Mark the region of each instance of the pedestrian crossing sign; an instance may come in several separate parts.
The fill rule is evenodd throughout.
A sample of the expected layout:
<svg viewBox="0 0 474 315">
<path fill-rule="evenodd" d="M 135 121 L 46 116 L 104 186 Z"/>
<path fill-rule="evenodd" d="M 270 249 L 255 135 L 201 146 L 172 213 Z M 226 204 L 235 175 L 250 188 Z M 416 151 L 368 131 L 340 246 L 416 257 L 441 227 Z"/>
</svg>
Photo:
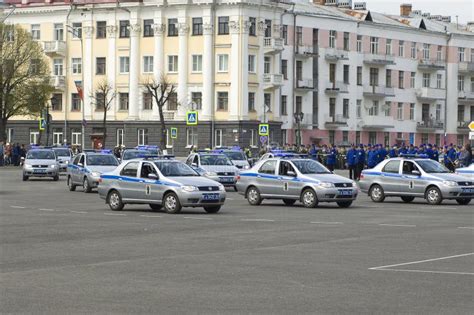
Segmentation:
<svg viewBox="0 0 474 315">
<path fill-rule="evenodd" d="M 177 137 L 177 128 L 171 128 L 171 139 L 176 139 Z"/>
<path fill-rule="evenodd" d="M 40 131 L 44 131 L 46 127 L 46 120 L 44 118 L 40 118 L 39 121 L 39 129 Z"/>
<path fill-rule="evenodd" d="M 188 111 L 186 114 L 186 125 L 191 125 L 189 126 L 197 125 L 198 123 L 198 112 L 196 111 Z"/>
<path fill-rule="evenodd" d="M 259 124 L 259 135 L 262 136 L 269 136 L 269 125 L 267 124 Z"/>
</svg>

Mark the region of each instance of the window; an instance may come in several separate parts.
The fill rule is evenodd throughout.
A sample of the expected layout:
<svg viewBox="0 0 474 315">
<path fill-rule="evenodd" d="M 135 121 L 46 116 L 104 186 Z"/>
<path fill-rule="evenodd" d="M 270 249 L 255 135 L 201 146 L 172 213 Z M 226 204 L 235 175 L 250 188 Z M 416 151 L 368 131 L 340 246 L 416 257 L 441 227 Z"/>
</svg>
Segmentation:
<svg viewBox="0 0 474 315">
<path fill-rule="evenodd" d="M 61 128 L 54 128 L 53 131 L 53 144 L 55 145 L 59 145 L 63 144 L 63 133 Z"/>
<path fill-rule="evenodd" d="M 398 120 L 402 120 L 403 118 L 403 103 L 398 103 L 397 106 L 397 118 Z"/>
<path fill-rule="evenodd" d="M 442 50 L 442 46 L 438 46 L 437 49 L 437 59 L 438 61 L 442 61 L 444 59 L 443 57 Z"/>
<path fill-rule="evenodd" d="M 200 17 L 195 17 L 197 18 L 192 18 L 192 35 L 194 36 L 203 35 L 203 19 Z"/>
<path fill-rule="evenodd" d="M 202 71 L 202 55 L 192 55 L 192 72 L 197 73 L 203 72 Z"/>
<path fill-rule="evenodd" d="M 462 75 L 458 75 L 458 91 L 464 91 L 464 78 L 466 78 Z"/>
<path fill-rule="evenodd" d="M 330 98 L 329 101 L 329 117 L 335 117 L 335 113 L 336 109 L 335 111 L 336 99 L 334 98 Z"/>
<path fill-rule="evenodd" d="M 120 173 L 121 176 L 133 177 L 137 177 L 139 162 L 129 162 L 128 164 L 124 166 Z M 142 130 L 144 129 L 139 129 L 139 131 Z"/>
<path fill-rule="evenodd" d="M 429 135 L 426 133 L 422 133 L 421 138 L 422 143 L 428 143 L 429 139 Z"/>
<path fill-rule="evenodd" d="M 96 75 L 105 75 L 106 73 L 106 58 L 104 57 L 97 57 L 96 60 Z"/>
<path fill-rule="evenodd" d="M 138 129 L 138 139 L 137 144 L 140 145 L 148 145 L 148 129 L 146 128 L 142 128 L 144 129 Z"/>
<path fill-rule="evenodd" d="M 78 93 L 72 93 L 71 96 L 71 111 L 76 111 L 76 112 L 81 110 L 81 101 L 80 97 Z"/>
<path fill-rule="evenodd" d="M 345 118 L 349 118 L 349 99 L 343 99 L 343 117 Z"/>
<path fill-rule="evenodd" d="M 177 95 L 177 93 L 170 93 L 168 99 L 168 110 L 172 110 L 173 111 L 177 110 L 178 106 Z"/>
<path fill-rule="evenodd" d="M 250 132 L 250 145 L 251 147 L 255 147 L 257 144 L 258 143 L 257 138 L 258 135 L 257 130 L 251 129 Z"/>
<path fill-rule="evenodd" d="M 146 93 L 143 93 L 143 110 L 152 110 L 153 105 L 153 101 L 152 94 L 148 92 L 144 92 Z"/>
<path fill-rule="evenodd" d="M 228 92 L 217 92 L 217 110 L 226 111 L 228 108 Z"/>
<path fill-rule="evenodd" d="M 330 144 L 334 144 L 335 142 L 335 131 L 333 130 L 329 130 L 328 139 Z"/>
<path fill-rule="evenodd" d="M 202 108 L 202 93 L 200 92 L 193 92 L 191 93 L 192 103 L 193 101 L 195 108 L 193 109 L 197 110 L 201 110 Z"/>
<path fill-rule="evenodd" d="M 269 74 L 270 72 L 271 65 L 271 61 L 270 57 L 264 57 L 264 74 Z"/>
<path fill-rule="evenodd" d="M 410 88 L 415 88 L 416 78 L 416 72 L 411 72 L 410 77 Z"/>
<path fill-rule="evenodd" d="M 282 74 L 285 80 L 289 79 L 288 78 L 288 61 L 284 59 L 282 59 L 281 64 L 281 68 Z"/>
<path fill-rule="evenodd" d="M 79 129 L 72 129 L 71 132 L 71 144 L 74 145 L 81 145 L 81 130 Z"/>
<path fill-rule="evenodd" d="M 348 32 L 344 32 L 343 39 L 343 48 L 345 51 L 349 51 L 349 36 L 350 36 Z"/>
<path fill-rule="evenodd" d="M 379 69 L 377 68 L 370 68 L 370 85 L 373 86 L 378 86 L 379 80 L 378 75 Z"/>
<path fill-rule="evenodd" d="M 52 111 L 61 111 L 62 109 L 62 94 L 56 93 L 52 95 L 51 102 L 51 107 Z"/>
<path fill-rule="evenodd" d="M 218 58 L 218 72 L 227 72 L 228 70 L 228 55 L 226 54 L 221 54 L 217 56 Z"/>
<path fill-rule="evenodd" d="M 464 105 L 458 105 L 457 120 L 459 122 L 464 122 L 465 110 Z"/>
<path fill-rule="evenodd" d="M 357 66 L 357 85 L 361 86 L 362 84 L 362 68 L 361 66 Z"/>
<path fill-rule="evenodd" d="M 349 65 L 344 65 L 343 68 L 343 79 L 344 83 L 349 84 Z"/>
<path fill-rule="evenodd" d="M 361 35 L 357 35 L 356 46 L 357 53 L 358 52 L 362 52 L 362 37 Z"/>
<path fill-rule="evenodd" d="M 30 144 L 39 144 L 39 131 L 34 131 L 30 130 Z"/>
<path fill-rule="evenodd" d="M 72 69 L 72 74 L 81 74 L 82 72 L 82 59 L 80 58 L 73 58 L 71 59 Z"/>
<path fill-rule="evenodd" d="M 178 36 L 178 19 L 174 18 L 170 18 L 172 19 L 168 19 L 168 35 L 169 37 Z"/>
<path fill-rule="evenodd" d="M 218 35 L 228 35 L 229 33 L 229 17 L 227 16 L 225 17 L 218 17 Z"/>
<path fill-rule="evenodd" d="M 437 74 L 437 78 L 436 85 L 437 89 L 441 89 L 442 87 L 442 74 Z"/>
<path fill-rule="evenodd" d="M 75 38 L 79 39 L 82 38 L 82 23 L 78 22 L 74 22 L 73 24 L 72 22 L 72 37 Z"/>
<path fill-rule="evenodd" d="M 329 66 L 329 82 L 334 83 L 335 83 L 336 69 L 336 64 L 330 63 Z"/>
<path fill-rule="evenodd" d="M 130 37 L 130 32 L 129 28 L 130 24 L 130 21 L 126 20 L 124 20 L 119 22 L 119 37 L 122 38 L 126 38 Z"/>
<path fill-rule="evenodd" d="M 265 22 L 265 31 L 264 36 L 268 38 L 272 37 L 272 21 L 268 19 L 266 19 Z"/>
<path fill-rule="evenodd" d="M 57 41 L 63 41 L 64 31 L 63 24 L 61 23 L 55 23 L 54 26 L 54 40 Z"/>
<path fill-rule="evenodd" d="M 192 127 L 186 129 L 187 147 L 196 146 L 198 145 L 198 134 L 196 128 Z"/>
<path fill-rule="evenodd" d="M 284 44 L 287 45 L 288 43 L 288 27 L 287 25 L 283 25 L 282 30 L 282 34 L 281 34 L 284 41 Z"/>
<path fill-rule="evenodd" d="M 287 97 L 286 95 L 282 95 L 281 98 L 281 105 L 280 103 L 281 109 L 281 115 L 287 115 Z"/>
<path fill-rule="evenodd" d="M 249 55 L 248 58 L 248 71 L 251 73 L 256 73 L 256 56 L 254 55 Z"/>
<path fill-rule="evenodd" d="M 410 50 L 411 54 L 411 58 L 413 59 L 416 59 L 416 44 L 417 43 L 413 42 L 412 41 Z"/>
<path fill-rule="evenodd" d="M 105 100 L 104 93 L 96 93 L 95 95 L 95 99 L 94 99 L 96 103 L 96 111 L 103 111 L 104 109 L 105 104 Z"/>
<path fill-rule="evenodd" d="M 356 116 L 357 118 L 361 118 L 361 108 L 362 100 L 358 99 L 356 101 Z"/>
<path fill-rule="evenodd" d="M 53 72 L 55 76 L 62 76 L 63 74 L 63 59 L 55 58 L 53 61 Z"/>
<path fill-rule="evenodd" d="M 153 63 L 154 61 L 153 56 L 144 56 L 143 59 L 143 72 L 146 73 L 152 73 L 153 71 Z"/>
<path fill-rule="evenodd" d="M 348 139 L 348 131 L 343 131 L 342 134 L 342 140 L 344 143 L 348 143 L 349 142 Z"/>
<path fill-rule="evenodd" d="M 378 38 L 376 37 L 370 37 L 370 53 L 373 54 L 378 54 Z"/>
<path fill-rule="evenodd" d="M 176 55 L 171 55 L 169 56 L 168 57 L 168 72 L 175 73 L 178 71 L 178 56 Z"/>
<path fill-rule="evenodd" d="M 296 96 L 295 103 L 295 112 L 298 113 L 302 113 L 302 97 L 300 96 Z M 269 99 L 268 103 L 266 101 L 265 104 L 267 104 L 269 103 L 270 99 L 270 94 L 265 94 L 269 96 L 268 99 Z M 333 105 L 335 105 L 335 99 L 333 98 L 329 101 L 333 100 Z M 331 116 L 334 117 L 334 116 L 335 115 Z"/>
<path fill-rule="evenodd" d="M 392 85 L 392 70 L 388 69 L 386 69 L 386 81 L 385 85 L 388 87 L 391 87 Z"/>
<path fill-rule="evenodd" d="M 31 35 L 33 40 L 40 40 L 41 36 L 40 29 L 40 24 L 32 24 L 31 27 Z"/>
<path fill-rule="evenodd" d="M 361 133 L 360 131 L 356 131 L 356 145 L 359 145 L 361 142 Z"/>
<path fill-rule="evenodd" d="M 400 160 L 391 160 L 386 164 L 382 170 L 382 172 L 389 173 L 393 173 L 398 174 L 399 172 L 400 164 Z"/>
<path fill-rule="evenodd" d="M 252 36 L 256 36 L 256 18 L 254 17 L 249 17 L 249 35 Z"/>
<path fill-rule="evenodd" d="M 471 78 L 471 90 L 470 88 L 471 92 L 473 92 L 474 94 L 474 76 L 472 77 Z"/>
<path fill-rule="evenodd" d="M 101 39 L 106 38 L 106 21 L 97 21 L 96 24 L 96 37 L 97 39 Z"/>
<path fill-rule="evenodd" d="M 463 47 L 458 47 L 458 61 L 460 62 L 464 62 L 465 60 L 465 48 Z"/>
<path fill-rule="evenodd" d="M 303 62 L 300 60 L 296 60 L 296 80 L 302 80 L 303 78 Z"/>
<path fill-rule="evenodd" d="M 398 84 L 399 89 L 404 89 L 404 71 L 399 71 Z"/>
<path fill-rule="evenodd" d="M 399 50 L 398 52 L 400 57 L 404 57 L 404 42 L 405 41 L 401 40 L 399 42 Z"/>
<path fill-rule="evenodd" d="M 249 92 L 248 95 L 248 111 L 250 112 L 254 112 L 255 110 L 255 93 L 253 92 Z"/>
<path fill-rule="evenodd" d="M 423 59 L 428 60 L 430 59 L 430 45 L 425 43 L 423 45 Z"/>
<path fill-rule="evenodd" d="M 442 145 L 441 144 L 441 136 L 440 134 L 436 134 L 435 137 L 435 144 L 438 146 Z"/>
<path fill-rule="evenodd" d="M 263 163 L 263 164 L 258 171 L 259 173 L 266 174 L 270 174 L 274 175 L 275 173 L 277 161 L 275 160 L 271 160 L 269 161 Z"/>
<path fill-rule="evenodd" d="M 337 32 L 334 30 L 330 30 L 329 33 L 329 47 L 331 48 L 335 48 L 336 46 L 336 40 Z"/>
<path fill-rule="evenodd" d="M 428 73 L 423 73 L 423 78 L 422 85 L 425 89 L 426 88 L 430 87 L 430 74 Z"/>
<path fill-rule="evenodd" d="M 368 115 L 371 116 L 378 116 L 378 112 L 379 106 L 378 101 L 374 100 L 371 107 L 369 108 Z"/>
<path fill-rule="evenodd" d="M 392 40 L 390 39 L 386 39 L 386 55 L 392 55 Z"/>
<path fill-rule="evenodd" d="M 33 75 L 35 75 L 39 74 L 40 69 L 40 65 L 39 64 L 40 60 L 38 59 L 31 59 L 30 62 L 29 69 L 29 73 Z"/>
<path fill-rule="evenodd" d="M 301 26 L 297 26 L 296 29 L 296 45 L 298 46 L 302 45 L 303 39 L 303 28 Z"/>
<path fill-rule="evenodd" d="M 441 104 L 436 104 L 435 115 L 435 120 L 437 121 L 441 121 Z"/>
<path fill-rule="evenodd" d="M 222 138 L 223 130 L 221 129 L 216 129 L 215 132 L 215 138 L 214 143 L 216 147 L 221 147 L 222 145 L 222 140 L 223 136 Z"/>
<path fill-rule="evenodd" d="M 386 101 L 385 104 L 384 113 L 386 117 L 389 117 L 391 114 L 391 103 L 390 101 Z"/>
<path fill-rule="evenodd" d="M 119 93 L 119 110 L 126 111 L 124 110 L 128 110 L 129 106 L 129 93 Z"/>
<path fill-rule="evenodd" d="M 415 105 L 414 103 L 410 103 L 409 112 L 409 119 L 413 121 L 415 118 Z"/>
<path fill-rule="evenodd" d="M 121 56 L 120 58 L 119 56 L 120 64 L 120 72 L 121 74 L 128 73 L 130 68 L 129 57 L 127 56 Z"/>
<path fill-rule="evenodd" d="M 377 132 L 375 132 L 371 131 L 370 133 L 369 131 L 369 141 L 367 142 L 372 143 L 377 143 Z"/>
<path fill-rule="evenodd" d="M 145 19 L 143 22 L 144 26 L 143 31 L 143 36 L 146 37 L 152 37 L 154 36 L 153 25 L 154 22 L 153 19 Z"/>
</svg>

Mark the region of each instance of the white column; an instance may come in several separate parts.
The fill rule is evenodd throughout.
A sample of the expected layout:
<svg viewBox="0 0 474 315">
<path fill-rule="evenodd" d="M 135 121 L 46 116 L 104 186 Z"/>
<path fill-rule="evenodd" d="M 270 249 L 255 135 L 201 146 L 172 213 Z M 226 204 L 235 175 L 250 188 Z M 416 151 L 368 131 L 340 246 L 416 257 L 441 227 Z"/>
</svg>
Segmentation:
<svg viewBox="0 0 474 315">
<path fill-rule="evenodd" d="M 108 47 L 107 70 L 107 80 L 108 84 L 112 87 L 114 92 L 116 89 L 115 83 L 116 73 L 116 29 L 115 20 L 108 20 L 107 23 L 107 33 Z M 114 106 L 110 110 L 107 114 L 108 118 L 115 119 L 116 113 L 118 109 L 119 95 L 118 97 L 118 93 L 116 97 L 113 101 Z"/>
<path fill-rule="evenodd" d="M 258 42 L 259 48 L 257 60 L 257 72 L 259 83 L 259 87 L 256 94 L 256 103 L 255 105 L 257 113 L 257 117 L 261 120 L 265 119 L 264 118 L 264 112 L 263 114 L 264 106 L 264 85 L 263 81 L 264 71 L 264 43 L 265 23 L 262 21 L 260 21 L 257 26 L 258 38 Z"/>
<path fill-rule="evenodd" d="M 178 85 L 177 89 L 179 106 L 178 107 L 178 118 L 184 118 L 188 105 L 189 101 L 187 85 L 188 71 L 188 37 L 189 27 L 186 20 L 186 16 L 179 18 L 179 43 L 178 66 Z"/>
<path fill-rule="evenodd" d="M 162 23 L 161 16 L 159 19 L 155 18 L 155 22 L 156 22 L 153 26 L 154 34 L 155 38 L 154 39 L 155 48 L 153 62 L 154 60 L 153 68 L 154 78 L 158 83 L 161 77 L 164 72 L 164 56 L 163 45 L 164 39 L 163 37 L 166 29 L 166 25 Z M 154 104 L 152 112 L 152 119 L 159 119 L 159 114 L 158 107 Z"/>
<path fill-rule="evenodd" d="M 83 27 L 83 35 L 84 33 L 83 44 L 84 48 L 83 55 L 83 75 L 84 81 L 82 82 L 83 86 L 83 93 L 84 101 L 83 103 L 84 119 L 88 120 L 88 121 L 92 119 L 91 94 L 93 90 L 93 85 L 92 87 L 93 79 L 93 68 L 95 64 L 95 60 L 92 56 L 92 38 L 94 31 L 94 29 L 87 21 Z"/>
<path fill-rule="evenodd" d="M 231 76 L 231 87 L 229 101 L 229 120 L 239 120 L 239 109 L 241 101 L 241 96 L 239 92 L 240 80 L 240 73 L 242 65 L 241 61 L 240 50 L 240 21 L 237 19 L 240 17 L 236 17 L 237 20 L 231 21 L 229 23 L 231 35 L 231 54 L 229 59 Z"/>
<path fill-rule="evenodd" d="M 213 43 L 214 29 L 212 19 L 211 17 L 205 17 L 203 22 L 204 22 L 203 28 L 204 38 L 203 63 L 202 68 L 203 83 L 202 106 L 202 110 L 200 115 L 200 119 L 205 120 L 210 120 L 212 116 L 213 109 L 215 105 L 215 99 L 213 94 L 214 74 L 213 49 Z"/>
<path fill-rule="evenodd" d="M 238 118 L 241 120 L 248 120 L 248 79 L 249 75 L 248 68 L 248 55 L 249 57 L 248 49 L 249 31 L 250 25 L 247 17 L 245 17 L 245 21 L 243 21 L 241 29 L 242 43 L 242 47 L 240 57 L 242 61 L 242 65 L 241 70 L 242 68 L 241 83 L 241 95 L 242 101 L 240 102 L 241 106 L 239 113 L 240 117 Z"/>
<path fill-rule="evenodd" d="M 140 93 L 139 84 L 139 77 L 140 59 L 139 46 L 140 32 L 141 28 L 138 19 L 132 19 L 130 26 L 130 53 L 129 57 L 130 61 L 129 86 L 129 120 L 137 120 L 139 117 L 139 106 L 138 101 Z"/>
</svg>

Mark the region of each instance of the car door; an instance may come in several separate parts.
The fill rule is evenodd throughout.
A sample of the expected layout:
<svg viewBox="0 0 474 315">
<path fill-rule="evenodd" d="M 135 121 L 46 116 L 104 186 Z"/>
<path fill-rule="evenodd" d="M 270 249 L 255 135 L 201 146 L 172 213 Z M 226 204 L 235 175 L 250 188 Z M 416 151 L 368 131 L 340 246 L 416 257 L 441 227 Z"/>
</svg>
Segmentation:
<svg viewBox="0 0 474 315">
<path fill-rule="evenodd" d="M 138 198 L 141 199 L 151 201 L 157 201 L 161 200 L 160 196 L 164 193 L 161 190 L 163 189 L 162 185 L 159 185 L 156 183 L 159 179 L 158 173 L 155 166 L 149 162 L 142 162 L 140 170 L 140 178 L 139 182 L 143 184 L 142 190 L 138 192 Z M 157 178 L 155 179 L 149 177 L 150 174 L 154 174 Z"/>
<path fill-rule="evenodd" d="M 417 165 L 412 161 L 403 161 L 402 170 L 401 188 L 401 192 L 405 195 L 423 195 L 425 190 L 426 182 L 422 178 L 421 171 Z M 413 175 L 413 171 L 417 171 L 420 172 L 420 175 L 414 174 Z"/>
<path fill-rule="evenodd" d="M 296 176 L 296 171 L 292 164 L 288 161 L 280 160 L 278 167 L 278 184 L 279 182 L 278 190 L 278 194 L 284 196 L 298 196 L 300 189 L 298 182 L 295 180 Z"/>
<path fill-rule="evenodd" d="M 74 184 L 76 181 L 75 175 L 77 172 L 78 164 L 80 159 L 80 155 L 79 155 L 75 157 L 71 164 L 71 166 L 68 166 L 68 171 L 72 181 Z"/>
<path fill-rule="evenodd" d="M 276 174 L 277 164 L 278 160 L 268 160 L 261 165 L 257 173 L 257 177 L 256 182 L 259 190 L 262 195 L 277 195 L 279 192 L 279 182 Z"/>
<path fill-rule="evenodd" d="M 84 170 L 85 164 L 85 154 L 81 154 L 80 159 L 79 157 L 79 162 L 77 163 L 77 167 L 74 168 L 74 174 L 73 178 L 75 183 L 82 184 L 83 180 L 82 175 Z"/>
<path fill-rule="evenodd" d="M 144 195 L 144 181 L 140 182 L 140 180 L 137 176 L 140 162 L 136 161 L 131 161 L 124 166 L 121 171 L 118 180 L 118 186 L 123 199 L 130 200 L 142 200 Z"/>
<path fill-rule="evenodd" d="M 401 160 L 391 160 L 386 163 L 382 169 L 381 178 L 381 182 L 382 186 L 385 193 L 400 193 L 402 178 L 401 180 L 400 170 Z"/>
</svg>

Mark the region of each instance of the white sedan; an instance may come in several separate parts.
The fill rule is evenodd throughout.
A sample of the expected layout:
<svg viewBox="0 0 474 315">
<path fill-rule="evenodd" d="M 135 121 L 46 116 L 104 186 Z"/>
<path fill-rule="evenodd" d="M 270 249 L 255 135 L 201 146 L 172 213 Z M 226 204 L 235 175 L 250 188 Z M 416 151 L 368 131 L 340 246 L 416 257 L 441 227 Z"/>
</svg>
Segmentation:
<svg viewBox="0 0 474 315">
<path fill-rule="evenodd" d="M 473 179 L 474 177 L 474 163 L 473 163 L 467 167 L 460 168 L 456 169 L 456 171 L 455 172 L 460 175 Z"/>
</svg>

